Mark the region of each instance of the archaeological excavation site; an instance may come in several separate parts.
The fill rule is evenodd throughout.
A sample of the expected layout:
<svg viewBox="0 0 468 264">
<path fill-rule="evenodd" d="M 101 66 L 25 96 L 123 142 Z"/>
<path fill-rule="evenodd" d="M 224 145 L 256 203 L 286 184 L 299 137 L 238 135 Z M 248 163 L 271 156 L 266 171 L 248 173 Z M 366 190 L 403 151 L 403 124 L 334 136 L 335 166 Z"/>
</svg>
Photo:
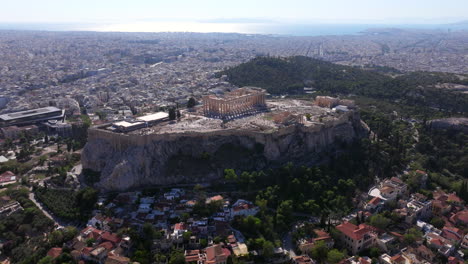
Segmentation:
<svg viewBox="0 0 468 264">
<path fill-rule="evenodd" d="M 342 142 L 349 142 L 367 135 L 368 131 L 365 124 L 361 121 L 353 101 L 329 97 L 319 96 L 314 100 L 268 99 L 264 90 L 253 87 L 244 87 L 222 95 L 207 95 L 202 98 L 202 104 L 192 109 L 183 109 L 179 118 L 171 120 L 162 112 L 142 116 L 136 119 L 100 125 L 90 129 L 88 142 L 82 153 L 83 167 L 100 173 L 99 187 L 105 190 L 123 190 L 145 186 L 210 181 L 222 178 L 225 167 L 240 170 L 260 170 L 292 161 L 299 164 L 313 164 L 321 161 L 323 151 L 336 150 Z"/>
</svg>

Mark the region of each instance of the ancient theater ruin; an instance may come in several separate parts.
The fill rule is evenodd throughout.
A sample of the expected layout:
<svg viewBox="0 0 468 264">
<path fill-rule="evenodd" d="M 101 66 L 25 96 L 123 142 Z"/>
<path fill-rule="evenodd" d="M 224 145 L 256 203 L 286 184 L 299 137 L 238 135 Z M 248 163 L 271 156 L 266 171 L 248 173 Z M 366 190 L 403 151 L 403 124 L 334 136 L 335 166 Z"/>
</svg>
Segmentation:
<svg viewBox="0 0 468 264">
<path fill-rule="evenodd" d="M 244 87 L 225 94 L 221 97 L 213 95 L 203 96 L 203 112 L 205 116 L 210 117 L 224 119 L 232 119 L 250 114 L 256 113 L 266 108 L 265 95 L 265 90 L 260 88 L 252 87 Z"/>
</svg>

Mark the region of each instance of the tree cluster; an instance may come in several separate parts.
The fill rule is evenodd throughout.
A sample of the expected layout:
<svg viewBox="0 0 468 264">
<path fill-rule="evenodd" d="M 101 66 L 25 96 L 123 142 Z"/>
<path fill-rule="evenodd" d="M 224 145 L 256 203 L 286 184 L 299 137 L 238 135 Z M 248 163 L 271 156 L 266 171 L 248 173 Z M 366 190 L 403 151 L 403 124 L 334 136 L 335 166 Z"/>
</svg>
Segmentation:
<svg viewBox="0 0 468 264">
<path fill-rule="evenodd" d="M 55 189 L 39 187 L 35 191 L 36 196 L 43 204 L 57 216 L 66 219 L 83 221 L 87 220 L 97 201 L 97 191 L 89 187 L 78 191 Z"/>
<path fill-rule="evenodd" d="M 230 82 L 238 86 L 256 86 L 264 88 L 271 94 L 288 94 L 301 92 L 304 87 L 311 86 L 321 92 L 337 95 L 344 95 L 353 94 L 387 100 L 399 100 L 411 105 L 420 105 L 444 109 L 455 112 L 468 112 L 468 95 L 443 89 L 435 88 L 434 85 L 440 83 L 455 83 L 466 84 L 467 80 L 462 80 L 454 74 L 439 73 L 416 72 L 392 76 L 381 72 L 354 67 L 339 65 L 324 61 L 302 56 L 285 58 L 260 57 L 218 73 L 219 76 L 227 75 Z"/>
</svg>

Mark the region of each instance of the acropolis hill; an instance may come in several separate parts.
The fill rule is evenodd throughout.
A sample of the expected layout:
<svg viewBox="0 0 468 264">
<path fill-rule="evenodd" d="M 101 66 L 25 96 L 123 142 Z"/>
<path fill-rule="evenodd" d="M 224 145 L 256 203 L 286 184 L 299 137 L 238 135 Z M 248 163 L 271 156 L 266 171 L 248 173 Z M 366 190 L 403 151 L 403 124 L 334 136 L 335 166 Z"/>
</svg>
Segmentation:
<svg viewBox="0 0 468 264">
<path fill-rule="evenodd" d="M 89 129 L 89 140 L 82 153 L 83 168 L 101 172 L 99 187 L 105 190 L 121 190 L 146 186 L 182 183 L 206 182 L 222 177 L 224 168 L 233 168 L 237 170 L 258 170 L 290 162 L 301 164 L 312 164 L 321 160 L 321 152 L 338 148 L 340 144 L 366 135 L 367 131 L 353 105 L 336 105 L 340 103 L 353 104 L 350 101 L 324 97 L 315 101 L 283 99 L 265 101 L 263 91 L 246 89 L 254 92 L 239 89 L 237 93 L 228 94 L 223 97 L 204 97 L 203 105 L 191 110 L 182 111 L 180 120 L 171 121 L 164 119 L 152 125 L 125 132 L 115 130 L 111 123 Z M 252 94 L 252 101 L 247 94 Z M 132 124 L 140 125 L 141 121 Z"/>
</svg>

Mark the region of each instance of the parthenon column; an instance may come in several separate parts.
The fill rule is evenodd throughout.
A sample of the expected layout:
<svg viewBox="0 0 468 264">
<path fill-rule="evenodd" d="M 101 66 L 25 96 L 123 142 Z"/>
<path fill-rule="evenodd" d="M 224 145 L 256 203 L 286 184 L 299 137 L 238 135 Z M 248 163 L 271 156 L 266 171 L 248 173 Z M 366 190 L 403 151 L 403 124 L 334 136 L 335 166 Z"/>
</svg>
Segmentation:
<svg viewBox="0 0 468 264">
<path fill-rule="evenodd" d="M 215 115 L 218 115 L 219 113 L 219 102 L 220 101 L 216 100 L 214 101 L 215 105 L 214 111 Z"/>
</svg>

